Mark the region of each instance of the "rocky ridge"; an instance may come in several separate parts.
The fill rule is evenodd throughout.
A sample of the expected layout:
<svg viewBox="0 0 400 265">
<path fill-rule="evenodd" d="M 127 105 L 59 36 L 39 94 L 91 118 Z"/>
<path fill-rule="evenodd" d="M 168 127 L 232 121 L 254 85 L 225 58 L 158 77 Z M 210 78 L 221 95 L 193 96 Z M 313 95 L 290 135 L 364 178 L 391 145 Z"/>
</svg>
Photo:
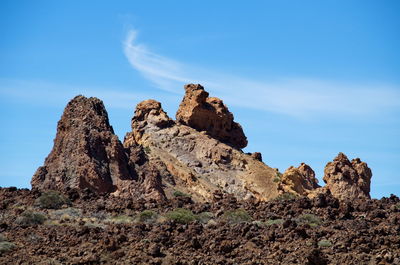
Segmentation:
<svg viewBox="0 0 400 265">
<path fill-rule="evenodd" d="M 32 189 L 42 191 L 51 189 L 62 191 L 88 189 L 97 193 L 107 193 L 132 199 L 143 198 L 147 200 L 164 201 L 172 198 L 177 191 L 190 194 L 195 201 L 212 201 L 215 194 L 222 191 L 241 199 L 254 198 L 263 201 L 274 199 L 283 194 L 289 193 L 295 196 L 305 196 L 314 197 L 321 193 L 328 193 L 341 200 L 351 200 L 357 198 L 369 198 L 369 190 L 372 173 L 367 164 L 358 159 L 348 160 L 342 153 L 326 166 L 324 179 L 326 187 L 319 187 L 314 171 L 307 165 L 303 163 L 297 168 L 291 167 L 282 174 L 262 162 L 260 153 L 246 154 L 240 148 L 247 146 L 247 139 L 240 124 L 234 121 L 233 115 L 219 98 L 211 98 L 201 85 L 189 84 L 185 86 L 185 95 L 176 114 L 176 121 L 172 120 L 162 108 L 161 103 L 154 100 L 145 100 L 137 105 L 131 125 L 132 131 L 126 134 L 122 145 L 109 123 L 107 113 L 100 99 L 76 96 L 67 106 L 59 122 L 53 149 L 45 161 L 44 166 L 40 167 L 32 178 Z"/>
</svg>

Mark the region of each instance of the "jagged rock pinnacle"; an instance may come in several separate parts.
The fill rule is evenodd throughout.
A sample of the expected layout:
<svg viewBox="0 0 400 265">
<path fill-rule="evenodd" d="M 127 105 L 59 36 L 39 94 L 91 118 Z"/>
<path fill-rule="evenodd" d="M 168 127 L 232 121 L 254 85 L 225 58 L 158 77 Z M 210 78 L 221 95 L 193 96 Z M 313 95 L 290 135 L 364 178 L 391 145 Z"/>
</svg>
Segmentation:
<svg viewBox="0 0 400 265">
<path fill-rule="evenodd" d="M 182 124 L 189 126 L 199 131 L 205 131 L 212 137 L 232 146 L 240 149 L 247 146 L 247 139 L 240 124 L 234 122 L 234 118 L 233 115 L 224 104 L 222 100 L 214 97 L 208 97 L 209 95 L 200 84 L 189 84 L 185 86 L 185 95 L 176 114 L 176 120 Z"/>
</svg>

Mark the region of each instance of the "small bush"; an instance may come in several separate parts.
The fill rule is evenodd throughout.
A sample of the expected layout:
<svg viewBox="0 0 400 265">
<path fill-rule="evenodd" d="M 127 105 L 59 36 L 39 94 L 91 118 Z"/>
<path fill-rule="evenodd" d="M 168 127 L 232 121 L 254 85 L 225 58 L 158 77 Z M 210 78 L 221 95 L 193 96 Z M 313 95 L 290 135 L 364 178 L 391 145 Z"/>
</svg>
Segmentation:
<svg viewBox="0 0 400 265">
<path fill-rule="evenodd" d="M 320 240 L 318 243 L 318 246 L 321 247 L 331 247 L 332 245 L 332 243 L 328 240 L 322 239 L 324 240 Z"/>
<path fill-rule="evenodd" d="M 62 205 L 70 203 L 68 199 L 63 195 L 60 193 L 56 191 L 47 191 L 42 194 L 36 201 L 36 203 L 39 207 L 47 209 L 59 209 Z"/>
<path fill-rule="evenodd" d="M 0 243 L 0 254 L 3 254 L 8 252 L 15 248 L 15 245 L 12 243 L 5 241 L 1 242 Z"/>
<path fill-rule="evenodd" d="M 147 147 L 144 147 L 144 152 L 148 154 L 152 153 L 151 152 L 151 150 L 149 146 L 145 146 Z"/>
<path fill-rule="evenodd" d="M 281 182 L 282 176 L 282 174 L 278 171 L 277 171 L 275 176 L 273 180 L 273 182 L 277 183 L 280 182 Z"/>
<path fill-rule="evenodd" d="M 52 214 L 53 216 L 57 218 L 61 218 L 61 219 L 67 216 L 71 217 L 69 218 L 71 219 L 75 219 L 82 216 L 82 212 L 81 210 L 77 208 L 70 207 L 68 208 L 62 209 L 54 211 Z"/>
<path fill-rule="evenodd" d="M 145 210 L 138 214 L 137 219 L 139 222 L 150 223 L 156 221 L 157 217 L 158 217 L 157 213 L 151 210 Z"/>
<path fill-rule="evenodd" d="M 270 219 L 266 221 L 265 224 L 269 226 L 274 225 L 274 224 L 279 225 L 283 224 L 284 220 L 282 219 Z"/>
<path fill-rule="evenodd" d="M 46 219 L 45 215 L 44 215 L 41 213 L 30 211 L 26 211 L 22 213 L 21 216 L 16 219 L 16 223 L 24 227 L 32 226 L 36 225 L 40 225 L 44 223 Z"/>
<path fill-rule="evenodd" d="M 183 192 L 176 190 L 173 192 L 173 196 L 176 197 L 191 197 L 191 195 L 189 194 L 187 194 Z"/>
<path fill-rule="evenodd" d="M 118 224 L 126 224 L 131 223 L 133 222 L 133 218 L 129 216 L 124 215 L 120 215 L 120 216 L 111 217 L 109 220 L 110 222 Z"/>
<path fill-rule="evenodd" d="M 314 227 L 320 225 L 322 222 L 320 218 L 312 214 L 301 214 L 297 220 L 298 223 L 303 224 L 307 224 L 312 227 Z"/>
<path fill-rule="evenodd" d="M 252 219 L 250 215 L 243 209 L 238 209 L 234 210 L 228 211 L 223 214 L 223 219 L 227 221 L 229 223 L 233 224 L 246 222 L 250 222 Z"/>
<path fill-rule="evenodd" d="M 176 209 L 167 213 L 166 216 L 169 219 L 182 224 L 186 224 L 192 222 L 196 220 L 196 216 L 190 210 L 179 208 Z"/>
<path fill-rule="evenodd" d="M 276 200 L 281 201 L 293 200 L 297 198 L 297 195 L 296 195 L 292 193 L 287 192 L 287 193 L 280 194 L 277 198 L 276 196 Z"/>
<path fill-rule="evenodd" d="M 257 220 L 258 221 L 253 221 L 252 224 L 255 225 L 259 227 L 265 227 L 266 225 L 267 224 L 261 221 Z"/>
<path fill-rule="evenodd" d="M 209 222 L 214 216 L 213 213 L 209 212 L 203 212 L 199 214 L 196 217 L 196 219 L 200 222 L 205 224 Z"/>
<path fill-rule="evenodd" d="M 0 234 L 0 242 L 8 241 L 7 240 L 7 238 L 2 234 Z"/>
</svg>

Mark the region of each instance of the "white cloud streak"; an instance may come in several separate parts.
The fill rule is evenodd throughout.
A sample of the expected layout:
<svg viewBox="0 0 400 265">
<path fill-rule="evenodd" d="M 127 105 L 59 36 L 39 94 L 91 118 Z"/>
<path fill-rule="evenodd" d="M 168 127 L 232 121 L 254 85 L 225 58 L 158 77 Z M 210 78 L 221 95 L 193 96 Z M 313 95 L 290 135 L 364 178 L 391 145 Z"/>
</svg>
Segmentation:
<svg viewBox="0 0 400 265">
<path fill-rule="evenodd" d="M 124 52 L 131 65 L 158 88 L 174 93 L 182 94 L 182 85 L 186 83 L 201 83 L 213 95 L 221 97 L 229 105 L 278 113 L 303 118 L 315 117 L 323 115 L 338 115 L 365 116 L 379 114 L 387 110 L 399 110 L 400 104 L 400 96 L 399 87 L 390 86 L 382 84 L 367 85 L 363 84 L 353 84 L 306 78 L 302 79 L 296 78 L 287 78 L 272 82 L 267 80 L 256 80 L 244 77 L 239 77 L 191 66 L 152 52 L 144 45 L 137 42 L 137 31 L 131 30 L 127 34 L 124 44 Z"/>
</svg>

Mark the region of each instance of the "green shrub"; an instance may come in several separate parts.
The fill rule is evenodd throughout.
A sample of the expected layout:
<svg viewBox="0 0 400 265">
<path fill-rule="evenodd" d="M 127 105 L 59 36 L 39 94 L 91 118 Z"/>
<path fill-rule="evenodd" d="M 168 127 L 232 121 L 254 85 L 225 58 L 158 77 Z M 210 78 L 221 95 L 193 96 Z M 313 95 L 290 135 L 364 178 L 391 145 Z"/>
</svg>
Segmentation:
<svg viewBox="0 0 400 265">
<path fill-rule="evenodd" d="M 277 183 L 281 181 L 282 174 L 278 171 L 277 171 L 275 176 L 273 180 L 273 182 Z"/>
<path fill-rule="evenodd" d="M 44 223 L 46 219 L 45 215 L 44 215 L 41 213 L 30 211 L 26 211 L 22 213 L 21 216 L 16 219 L 16 223 L 24 227 L 32 226 L 35 225 L 39 225 Z"/>
<path fill-rule="evenodd" d="M 63 195 L 60 193 L 56 191 L 47 191 L 42 194 L 36 201 L 36 203 L 39 207 L 47 209 L 59 209 L 62 205 L 70 203 L 68 199 Z"/>
<path fill-rule="evenodd" d="M 5 241 L 1 242 L 0 243 L 0 254 L 3 254 L 8 252 L 15 248 L 15 245 L 12 243 Z"/>
<path fill-rule="evenodd" d="M 173 220 L 174 221 L 182 224 L 186 224 L 192 222 L 196 220 L 196 216 L 190 210 L 179 208 L 176 209 L 167 213 L 166 216 L 169 220 Z"/>
<path fill-rule="evenodd" d="M 152 153 L 151 152 L 151 150 L 149 146 L 145 146 L 147 147 L 144 147 L 144 152 L 148 154 Z"/>
<path fill-rule="evenodd" d="M 320 240 L 318 243 L 318 246 L 321 247 L 331 247 L 332 245 L 332 243 L 328 240 L 322 239 L 324 240 Z"/>
<path fill-rule="evenodd" d="M 145 210 L 138 214 L 137 219 L 139 222 L 150 223 L 156 221 L 157 217 L 158 217 L 157 213 L 151 210 Z"/>
<path fill-rule="evenodd" d="M 314 227 L 320 225 L 322 222 L 320 218 L 312 214 L 303 214 L 298 217 L 297 222 L 301 224 L 307 224 L 312 227 Z"/>
<path fill-rule="evenodd" d="M 274 224 L 279 225 L 283 224 L 284 220 L 282 219 L 270 219 L 266 221 L 265 224 L 269 226 L 274 225 Z"/>
<path fill-rule="evenodd" d="M 213 213 L 209 212 L 203 212 L 199 214 L 196 217 L 196 219 L 200 222 L 205 224 L 209 222 L 214 217 Z"/>
<path fill-rule="evenodd" d="M 297 198 L 297 195 L 296 195 L 292 193 L 287 192 L 287 193 L 280 194 L 279 196 L 275 198 L 276 200 L 280 201 L 293 200 Z"/>
<path fill-rule="evenodd" d="M 7 238 L 2 234 L 0 234 L 0 242 L 8 241 L 7 240 Z"/>
<path fill-rule="evenodd" d="M 173 196 L 176 197 L 191 197 L 191 195 L 189 194 L 187 194 L 183 192 L 176 190 L 173 192 Z"/>
<path fill-rule="evenodd" d="M 228 211 L 223 214 L 223 219 L 229 223 L 233 224 L 246 222 L 250 222 L 252 219 L 250 215 L 243 209 L 235 209 L 237 210 L 232 210 Z"/>
</svg>

